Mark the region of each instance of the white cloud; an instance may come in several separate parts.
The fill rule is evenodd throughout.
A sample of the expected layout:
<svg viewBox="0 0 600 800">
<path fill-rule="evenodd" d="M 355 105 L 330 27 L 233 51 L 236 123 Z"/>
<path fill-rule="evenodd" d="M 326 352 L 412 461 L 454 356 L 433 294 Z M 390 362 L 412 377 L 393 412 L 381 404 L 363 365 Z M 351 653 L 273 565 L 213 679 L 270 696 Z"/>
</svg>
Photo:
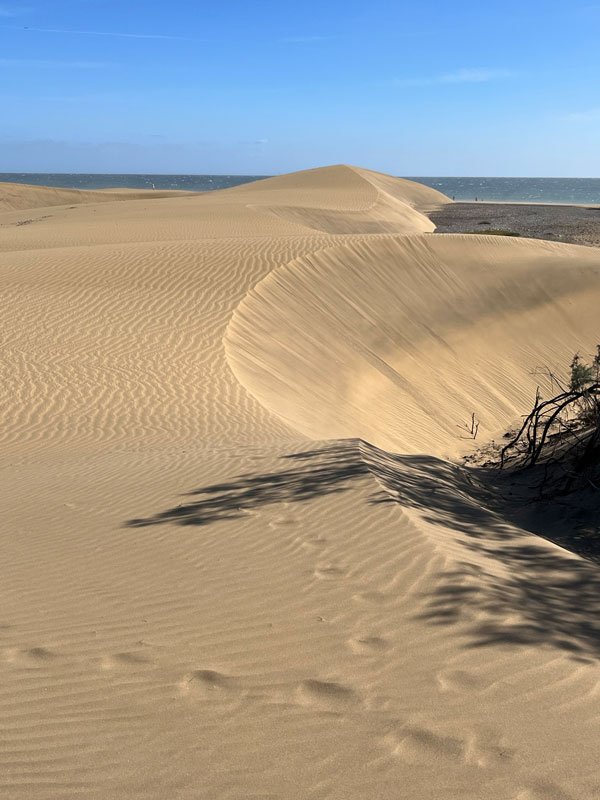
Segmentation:
<svg viewBox="0 0 600 800">
<path fill-rule="evenodd" d="M 31 67 L 52 68 L 95 69 L 103 69 L 116 66 L 116 64 L 109 62 L 83 61 L 69 61 L 51 60 L 29 59 L 8 59 L 0 58 L 0 67 L 21 66 Z"/>
<path fill-rule="evenodd" d="M 440 77 L 440 83 L 480 83 L 498 79 L 510 77 L 512 73 L 510 71 L 502 69 L 493 69 L 477 68 L 475 69 L 461 69 L 455 72 L 446 74 Z"/>
<path fill-rule="evenodd" d="M 495 80 L 511 77 L 514 73 L 505 69 L 475 68 L 462 68 L 453 72 L 445 73 L 433 76 L 413 78 L 397 79 L 393 81 L 394 85 L 403 86 L 419 86 L 486 83 Z"/>
<path fill-rule="evenodd" d="M 600 107 L 597 107 L 589 109 L 570 113 L 562 116 L 561 119 L 568 122 L 583 122 L 600 121 Z"/>
<path fill-rule="evenodd" d="M 158 34 L 117 32 L 111 31 L 97 31 L 47 28 L 28 27 L 21 29 L 33 32 L 57 34 L 67 34 L 83 36 L 98 36 L 136 39 L 181 40 L 191 40 L 186 37 L 171 35 Z"/>
<path fill-rule="evenodd" d="M 334 38 L 330 36 L 316 35 L 301 35 L 297 36 L 293 36 L 285 37 L 280 40 L 283 43 L 294 43 L 298 44 L 311 43 L 316 43 L 320 42 L 329 41 Z"/>
<path fill-rule="evenodd" d="M 32 9 L 28 7 L 16 6 L 8 6 L 4 4 L 0 4 L 0 18 L 15 18 L 24 14 L 30 13 Z"/>
</svg>

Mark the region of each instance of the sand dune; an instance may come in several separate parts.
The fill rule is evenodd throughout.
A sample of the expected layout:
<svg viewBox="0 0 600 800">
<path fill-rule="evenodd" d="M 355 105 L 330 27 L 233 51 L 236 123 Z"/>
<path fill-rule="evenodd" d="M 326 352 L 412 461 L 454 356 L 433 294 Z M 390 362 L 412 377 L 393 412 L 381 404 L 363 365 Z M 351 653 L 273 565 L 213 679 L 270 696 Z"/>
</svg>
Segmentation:
<svg viewBox="0 0 600 800">
<path fill-rule="evenodd" d="M 43 208 L 73 204 L 85 204 L 109 202 L 124 199 L 155 199 L 176 195 L 187 195 L 183 192 L 128 190 L 124 191 L 119 189 L 92 191 L 68 189 L 5 182 L 0 184 L 0 212 L 38 208 Z"/>
<path fill-rule="evenodd" d="M 0 797 L 15 798 L 380 798 L 522 800 L 587 800 L 600 794 L 597 767 L 600 579 L 595 567 L 490 510 L 483 489 L 447 457 L 465 449 L 459 426 L 476 410 L 483 438 L 496 434 L 522 412 L 536 386 L 532 368 L 564 363 L 575 349 L 589 350 L 598 340 L 600 250 L 481 236 L 434 236 L 425 212 L 447 200 L 432 190 L 363 169 L 339 166 L 287 175 L 207 195 L 63 203 L 21 225 L 23 205 L 0 213 L 0 286 L 4 300 L 0 430 L 3 503 L 0 641 Z"/>
<path fill-rule="evenodd" d="M 330 233 L 430 232 L 436 228 L 424 213 L 450 201 L 437 191 L 416 183 L 349 166 L 339 166 L 310 170 L 288 176 L 277 177 L 233 188 L 221 194 L 247 200 L 250 207 L 305 225 L 309 228 Z"/>
<path fill-rule="evenodd" d="M 588 350 L 598 332 L 598 310 L 600 302 L 600 265 L 597 251 L 546 243 L 455 235 L 432 237 L 399 236 L 351 240 L 304 256 L 268 274 L 236 309 L 226 339 L 230 363 L 242 382 L 262 404 L 304 434 L 315 438 L 356 436 L 397 452 L 422 452 L 456 455 L 458 427 L 476 410 L 485 438 L 512 423 L 528 405 L 540 380 L 533 372 L 549 364 L 567 364 L 574 352 Z"/>
</svg>

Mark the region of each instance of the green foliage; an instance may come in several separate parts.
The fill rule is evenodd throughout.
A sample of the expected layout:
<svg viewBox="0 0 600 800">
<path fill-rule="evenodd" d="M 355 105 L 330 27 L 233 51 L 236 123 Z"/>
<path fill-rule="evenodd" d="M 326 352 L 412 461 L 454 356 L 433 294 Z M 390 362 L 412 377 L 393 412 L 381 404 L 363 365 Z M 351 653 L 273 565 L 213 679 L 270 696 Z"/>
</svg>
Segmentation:
<svg viewBox="0 0 600 800">
<path fill-rule="evenodd" d="M 520 430 L 502 449 L 500 455 L 500 467 L 504 466 L 510 462 L 521 468 L 541 463 L 545 466 L 540 486 L 540 497 L 556 494 L 565 494 L 581 486 L 600 490 L 600 344 L 591 363 L 585 363 L 577 353 L 573 358 L 570 367 L 570 381 L 568 389 L 558 383 L 560 393 L 544 401 L 538 388 L 533 408 L 525 418 Z M 549 373 L 554 386 L 556 382 L 553 375 Z"/>
<path fill-rule="evenodd" d="M 579 354 L 575 354 L 571 363 L 570 385 L 570 390 L 575 392 L 583 390 L 587 386 L 597 380 L 598 374 L 600 367 L 600 346 L 598 346 L 598 353 L 594 359 L 592 366 L 581 361 Z"/>
</svg>

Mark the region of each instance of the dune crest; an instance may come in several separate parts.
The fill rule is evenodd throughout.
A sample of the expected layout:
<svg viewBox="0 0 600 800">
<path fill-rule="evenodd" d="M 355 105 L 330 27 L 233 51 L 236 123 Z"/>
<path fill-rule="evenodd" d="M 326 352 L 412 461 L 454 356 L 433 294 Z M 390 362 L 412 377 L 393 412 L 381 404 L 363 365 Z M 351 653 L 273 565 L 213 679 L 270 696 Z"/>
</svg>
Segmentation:
<svg viewBox="0 0 600 800">
<path fill-rule="evenodd" d="M 302 224 L 311 229 L 334 234 L 402 232 L 431 232 L 436 228 L 424 213 L 450 201 L 447 197 L 433 189 L 413 182 L 350 166 L 339 165 L 273 177 L 227 190 L 222 194 L 245 199 L 253 209 Z"/>
</svg>

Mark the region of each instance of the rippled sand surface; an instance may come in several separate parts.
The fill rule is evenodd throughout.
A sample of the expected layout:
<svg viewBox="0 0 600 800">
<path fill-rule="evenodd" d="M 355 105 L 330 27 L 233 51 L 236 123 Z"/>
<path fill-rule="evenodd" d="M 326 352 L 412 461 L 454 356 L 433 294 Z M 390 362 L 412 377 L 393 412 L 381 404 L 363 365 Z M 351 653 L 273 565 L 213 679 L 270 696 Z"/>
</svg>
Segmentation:
<svg viewBox="0 0 600 800">
<path fill-rule="evenodd" d="M 0 185 L 0 289 L 2 293 L 0 608 L 0 796 L 13 800 L 78 798 L 289 799 L 589 800 L 600 795 L 597 740 L 600 733 L 600 577 L 595 566 L 508 521 L 487 506 L 485 498 L 453 460 L 473 445 L 460 432 L 475 410 L 482 440 L 492 438 L 523 412 L 536 389 L 535 369 L 593 348 L 599 337 L 600 252 L 592 248 L 482 235 L 437 235 L 427 214 L 449 200 L 426 187 L 358 168 L 336 166 L 279 177 L 205 195 L 97 194 Z"/>
</svg>

